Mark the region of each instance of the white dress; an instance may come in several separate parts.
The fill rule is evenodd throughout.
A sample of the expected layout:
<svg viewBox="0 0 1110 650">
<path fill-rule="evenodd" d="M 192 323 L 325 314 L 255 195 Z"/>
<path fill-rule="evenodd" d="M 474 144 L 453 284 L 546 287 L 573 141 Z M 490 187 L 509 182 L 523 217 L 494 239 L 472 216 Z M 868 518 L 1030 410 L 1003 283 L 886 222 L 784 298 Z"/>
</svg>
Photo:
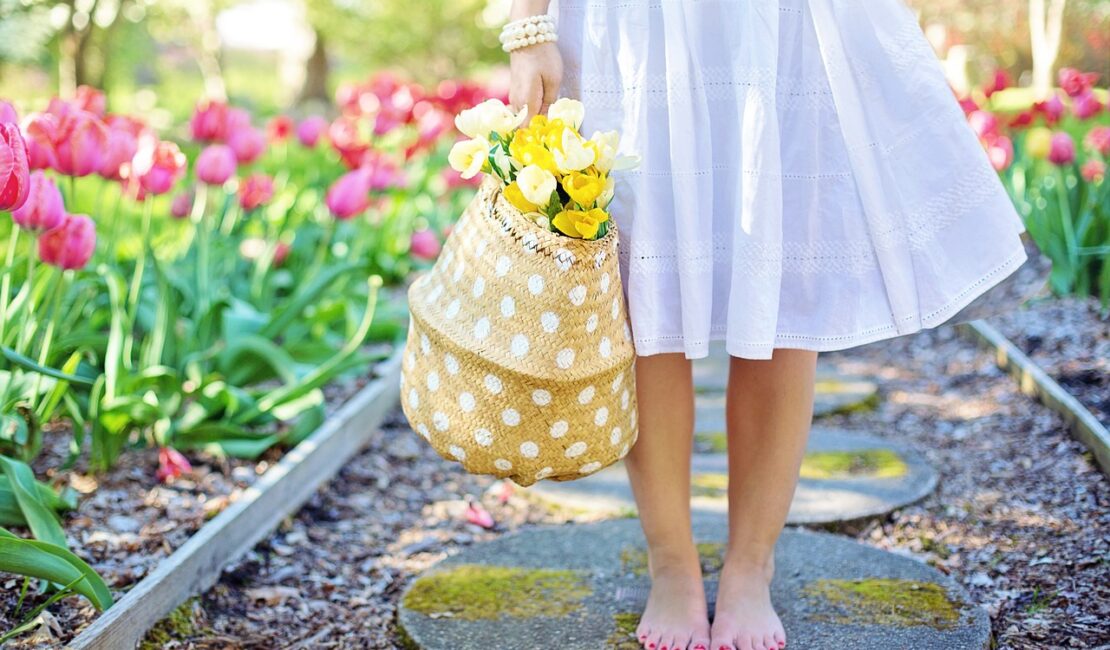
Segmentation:
<svg viewBox="0 0 1110 650">
<path fill-rule="evenodd" d="M 1020 236 L 1024 226 L 966 120 L 913 13 L 898 0 L 553 0 L 565 73 L 561 95 L 580 99 L 587 107 L 583 131 L 618 129 L 622 135 L 621 151 L 641 155 L 641 167 L 618 177 L 613 216 L 620 230 L 621 268 L 637 355 L 684 352 L 687 358 L 706 357 L 710 341 L 723 340 L 730 355 L 765 360 L 775 348 L 842 349 L 939 325 L 1020 266 L 1026 257 Z"/>
</svg>

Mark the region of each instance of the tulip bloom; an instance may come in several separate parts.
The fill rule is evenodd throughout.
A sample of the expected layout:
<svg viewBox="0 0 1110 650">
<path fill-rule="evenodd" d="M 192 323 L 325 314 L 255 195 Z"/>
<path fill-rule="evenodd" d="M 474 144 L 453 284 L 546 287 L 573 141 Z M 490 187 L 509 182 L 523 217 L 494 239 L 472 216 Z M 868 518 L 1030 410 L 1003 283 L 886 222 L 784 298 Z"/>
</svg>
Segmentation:
<svg viewBox="0 0 1110 650">
<path fill-rule="evenodd" d="M 171 204 L 171 208 L 170 212 L 172 217 L 179 219 L 183 219 L 189 216 L 195 199 L 191 192 L 181 192 L 173 197 Z"/>
<path fill-rule="evenodd" d="M 1096 126 L 1089 131 L 1085 138 L 1084 143 L 1086 147 L 1099 153 L 1105 157 L 1110 157 L 1110 126 Z"/>
<path fill-rule="evenodd" d="M 56 165 L 56 157 L 53 144 L 58 127 L 58 120 L 55 115 L 48 113 L 39 113 L 28 117 L 24 126 L 24 135 L 27 147 L 28 161 L 30 169 L 53 169 Z"/>
<path fill-rule="evenodd" d="M 266 145 L 266 136 L 260 131 L 250 126 L 229 133 L 227 143 L 234 153 L 236 160 L 241 164 L 248 164 L 258 159 L 262 154 Z"/>
<path fill-rule="evenodd" d="M 370 173 L 364 169 L 356 169 L 339 178 L 329 189 L 326 198 L 326 203 L 329 209 L 336 218 L 344 220 L 349 219 L 365 211 L 369 207 Z"/>
<path fill-rule="evenodd" d="M 323 134 L 328 130 L 329 124 L 325 118 L 320 116 L 311 116 L 302 121 L 297 128 L 297 137 L 301 144 L 308 148 L 315 148 Z"/>
<path fill-rule="evenodd" d="M 52 179 L 44 174 L 41 170 L 37 170 L 30 175 L 29 191 L 27 199 L 23 206 L 12 213 L 13 220 L 21 227 L 35 231 L 49 230 L 56 227 L 63 221 L 65 214 L 64 204 L 62 195 Z"/>
<path fill-rule="evenodd" d="M 19 121 L 17 112 L 11 104 L 0 99 L 0 123 L 7 123 L 18 124 Z"/>
<path fill-rule="evenodd" d="M 67 176 L 82 177 L 95 173 L 101 166 L 108 146 L 108 135 L 106 127 L 94 114 L 75 108 L 62 116 L 58 124 L 58 129 L 54 135 L 53 147 L 56 158 L 54 168 L 60 173 Z"/>
<path fill-rule="evenodd" d="M 18 127 L 12 123 L 0 123 L 0 210 L 14 210 L 23 206 L 26 201 L 29 190 L 29 169 L 26 145 Z"/>
<path fill-rule="evenodd" d="M 154 135 L 146 135 L 140 139 L 137 151 L 131 163 L 128 176 L 137 180 L 139 187 L 143 192 L 158 195 L 167 193 L 184 174 L 187 163 L 186 158 L 175 143 L 158 140 Z"/>
<path fill-rule="evenodd" d="M 75 97 L 72 103 L 74 107 L 88 112 L 100 118 L 104 117 L 106 113 L 106 97 L 103 91 L 86 85 L 82 85 L 77 88 Z"/>
<path fill-rule="evenodd" d="M 38 239 L 39 257 L 44 262 L 64 270 L 82 269 L 88 262 L 95 250 L 96 240 L 95 223 L 86 215 L 66 215 L 59 225 L 41 234 Z"/>
<path fill-rule="evenodd" d="M 138 146 L 137 138 L 129 129 L 110 127 L 108 131 L 107 146 L 102 162 L 97 173 L 102 177 L 108 180 L 122 180 L 121 168 L 132 160 L 137 152 Z"/>
<path fill-rule="evenodd" d="M 1034 111 L 1044 115 L 1046 123 L 1050 126 L 1055 125 L 1064 115 L 1066 108 L 1058 93 L 1054 93 L 1051 98 L 1045 101 L 1035 103 L 1033 107 Z"/>
<path fill-rule="evenodd" d="M 1084 120 L 1092 118 L 1102 111 L 1103 106 L 1091 90 L 1084 93 L 1074 98 L 1073 105 L 1073 111 L 1077 118 Z"/>
<path fill-rule="evenodd" d="M 983 91 L 988 98 L 992 97 L 994 93 L 1007 89 L 1012 85 L 1012 81 L 1007 71 L 1001 68 L 996 70 L 990 82 L 984 86 Z"/>
<path fill-rule="evenodd" d="M 1091 159 L 1084 164 L 1081 168 L 1081 174 L 1085 181 L 1095 184 L 1099 184 L 1104 180 L 1106 172 L 1106 164 L 1100 160 L 1096 159 Z"/>
<path fill-rule="evenodd" d="M 193 468 L 188 460 L 180 452 L 170 447 L 160 447 L 158 452 L 159 466 L 156 472 L 156 476 L 159 481 L 165 482 L 173 478 L 177 478 L 186 473 L 191 472 Z"/>
<path fill-rule="evenodd" d="M 413 256 L 418 259 L 427 261 L 432 260 L 439 254 L 441 247 L 439 240 L 433 231 L 429 229 L 422 229 L 412 233 L 410 244 L 410 250 Z"/>
<path fill-rule="evenodd" d="M 225 145 L 210 145 L 201 152 L 196 161 L 196 171 L 198 179 L 209 185 L 223 185 L 235 174 L 237 167 L 236 157 L 232 149 Z"/>
<path fill-rule="evenodd" d="M 1058 80 L 1061 87 L 1070 97 L 1077 97 L 1085 93 L 1090 91 L 1099 78 L 1098 73 L 1082 73 L 1073 68 L 1062 68 L 1058 74 Z"/>
<path fill-rule="evenodd" d="M 274 117 L 270 120 L 267 126 L 267 130 L 270 140 L 277 142 L 281 142 L 287 140 L 290 136 L 294 128 L 294 121 L 288 116 L 283 115 Z"/>
<path fill-rule="evenodd" d="M 239 189 L 239 199 L 241 208 L 246 211 L 254 210 L 270 201 L 274 194 L 274 186 L 273 179 L 265 174 L 254 174 L 241 181 Z"/>
<path fill-rule="evenodd" d="M 1076 151 L 1075 144 L 1071 136 L 1064 132 L 1056 132 L 1051 139 L 1050 150 L 1048 156 L 1049 161 L 1059 166 L 1071 165 L 1076 160 Z"/>
<path fill-rule="evenodd" d="M 997 136 L 987 142 L 987 153 L 993 167 L 1000 172 L 1005 170 L 1012 164 L 1014 157 L 1014 149 L 1012 141 L 1008 136 Z"/>
<path fill-rule="evenodd" d="M 208 100 L 197 104 L 190 121 L 190 128 L 193 139 L 200 142 L 223 142 L 227 136 L 227 119 L 228 107 L 225 103 L 214 100 Z"/>
<path fill-rule="evenodd" d="M 999 124 L 996 116 L 988 111 L 978 110 L 968 115 L 968 123 L 980 138 L 989 138 L 997 135 Z"/>
</svg>

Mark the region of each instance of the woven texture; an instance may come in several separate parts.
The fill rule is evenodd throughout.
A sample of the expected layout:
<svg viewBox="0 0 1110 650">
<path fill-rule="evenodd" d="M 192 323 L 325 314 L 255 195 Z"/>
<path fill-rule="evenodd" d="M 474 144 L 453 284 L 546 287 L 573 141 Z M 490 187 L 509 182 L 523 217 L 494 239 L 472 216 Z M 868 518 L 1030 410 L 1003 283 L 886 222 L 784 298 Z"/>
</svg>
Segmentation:
<svg viewBox="0 0 1110 650">
<path fill-rule="evenodd" d="M 569 480 L 596 472 L 625 456 L 636 438 L 636 409 L 633 365 L 634 353 L 618 267 L 616 228 L 598 241 L 577 240 L 546 231 L 530 221 L 502 197 L 498 179 L 487 177 L 448 239 L 434 267 L 414 281 L 409 290 L 410 324 L 402 368 L 402 407 L 410 423 L 443 457 L 460 462 L 468 472 L 506 477 L 524 486 L 543 479 Z"/>
</svg>

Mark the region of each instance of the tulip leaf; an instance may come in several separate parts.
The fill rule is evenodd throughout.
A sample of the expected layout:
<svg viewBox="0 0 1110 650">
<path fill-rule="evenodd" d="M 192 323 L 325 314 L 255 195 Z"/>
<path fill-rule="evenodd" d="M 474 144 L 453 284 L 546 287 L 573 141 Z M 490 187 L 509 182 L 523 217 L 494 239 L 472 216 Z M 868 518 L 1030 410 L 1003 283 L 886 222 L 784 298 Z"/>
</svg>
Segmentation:
<svg viewBox="0 0 1110 650">
<path fill-rule="evenodd" d="M 50 377 L 85 386 L 90 386 L 94 383 L 95 379 L 65 372 L 39 364 L 33 360 L 5 346 L 0 346 L 0 354 L 11 363 L 24 369 Z"/>
<path fill-rule="evenodd" d="M 318 301 L 322 292 L 338 278 L 342 275 L 360 268 L 362 264 L 352 263 L 347 263 L 325 269 L 304 286 L 273 315 L 271 319 L 258 334 L 265 338 L 274 339 L 281 334 L 288 325 L 300 316 L 304 309 L 314 301 Z"/>
<path fill-rule="evenodd" d="M 36 487 L 32 470 L 26 463 L 0 455 L 0 467 L 3 471 L 3 477 L 9 483 L 11 491 L 25 518 L 28 526 L 36 538 L 63 548 L 67 547 L 66 537 L 57 516 L 42 500 Z"/>
<path fill-rule="evenodd" d="M 99 612 L 113 605 L 113 598 L 105 582 L 89 565 L 67 549 L 45 541 L 21 538 L 0 527 L 0 572 L 10 573 L 44 579 L 60 585 L 71 585 L 75 592 L 87 598 Z"/>
</svg>

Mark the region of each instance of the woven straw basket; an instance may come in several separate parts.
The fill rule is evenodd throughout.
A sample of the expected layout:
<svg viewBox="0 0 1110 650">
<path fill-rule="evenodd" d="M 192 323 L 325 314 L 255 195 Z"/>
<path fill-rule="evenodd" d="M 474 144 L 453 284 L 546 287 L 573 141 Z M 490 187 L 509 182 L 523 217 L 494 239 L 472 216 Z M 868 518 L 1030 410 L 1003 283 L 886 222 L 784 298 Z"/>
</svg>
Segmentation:
<svg viewBox="0 0 1110 650">
<path fill-rule="evenodd" d="M 402 367 L 402 407 L 411 425 L 445 458 L 459 461 L 468 472 L 509 478 L 525 487 L 541 479 L 570 480 L 590 474 L 621 459 L 635 442 L 637 418 L 633 366 L 634 356 L 617 263 L 617 232 L 614 226 L 598 241 L 582 241 L 547 231 L 527 219 L 502 196 L 500 180 L 488 176 L 453 231 L 433 268 L 414 281 L 409 290 L 410 325 Z"/>
</svg>

